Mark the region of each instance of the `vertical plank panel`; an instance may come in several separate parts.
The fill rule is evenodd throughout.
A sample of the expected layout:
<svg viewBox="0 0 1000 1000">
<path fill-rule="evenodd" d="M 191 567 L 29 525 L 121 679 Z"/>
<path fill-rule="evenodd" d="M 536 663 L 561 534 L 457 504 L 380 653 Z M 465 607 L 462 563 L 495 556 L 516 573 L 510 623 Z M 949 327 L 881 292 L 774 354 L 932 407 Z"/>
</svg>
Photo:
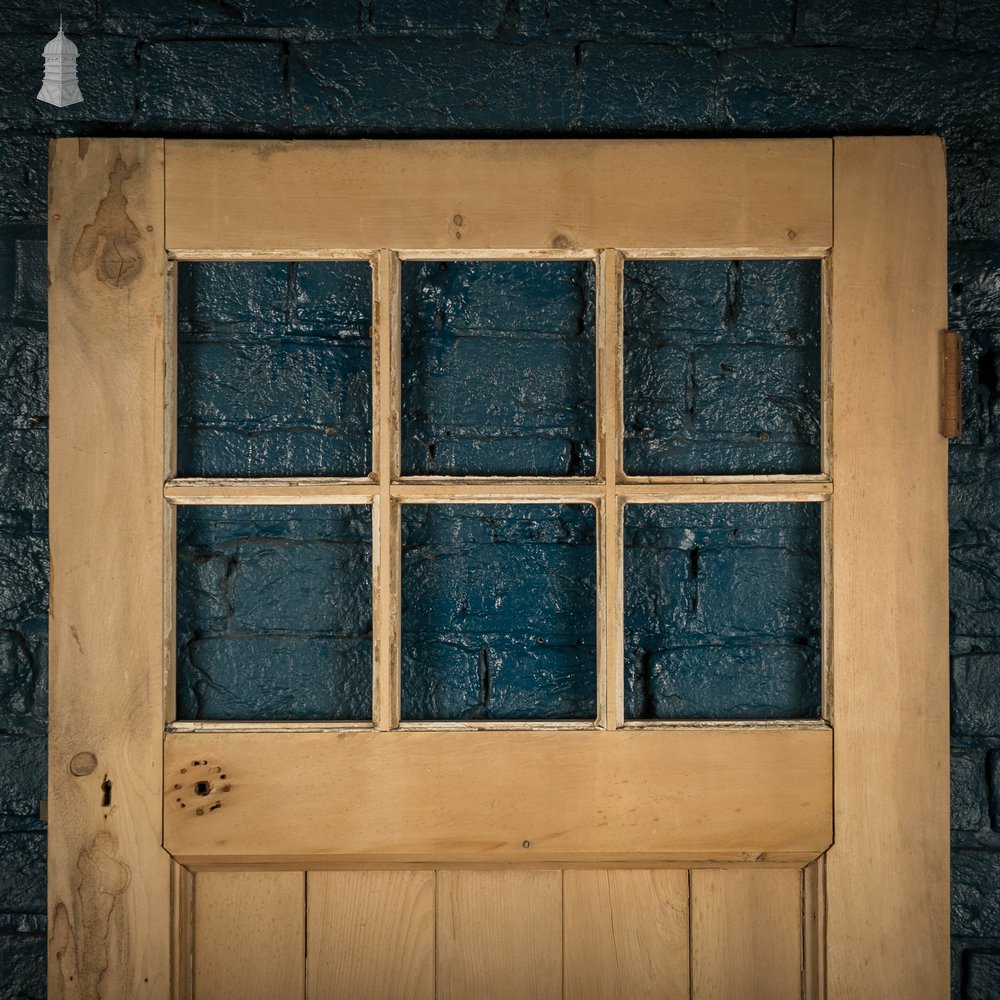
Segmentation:
<svg viewBox="0 0 1000 1000">
<path fill-rule="evenodd" d="M 562 877 L 559 871 L 442 871 L 438 873 L 437 922 L 437 976 L 438 1000 L 556 1000 L 562 996 Z"/>
<path fill-rule="evenodd" d="M 825 882 L 825 856 L 803 868 L 803 894 L 802 898 L 803 930 L 803 1000 L 825 1000 L 826 994 L 825 913 L 826 905 Z"/>
<path fill-rule="evenodd" d="M 170 989 L 170 863 L 161 846 L 162 735 L 165 706 L 163 683 L 164 542 L 162 489 L 164 466 L 164 177 L 162 140 L 60 139 L 50 146 L 50 529 L 51 569 L 48 892 L 50 997 L 164 997 Z"/>
<path fill-rule="evenodd" d="M 305 961 L 305 874 L 301 872 L 244 871 L 240 872 L 203 872 L 196 875 L 194 900 L 194 1000 L 268 1000 L 304 997 Z"/>
<path fill-rule="evenodd" d="M 692 997 L 696 1000 L 796 1000 L 801 997 L 801 871 L 780 869 L 758 870 L 749 869 L 707 870 L 691 871 L 691 959 Z"/>
<path fill-rule="evenodd" d="M 564 872 L 564 995 L 575 1000 L 665 1000 L 689 997 L 688 873 L 682 869 L 668 870 L 568 870 Z"/>
<path fill-rule="evenodd" d="M 617 496 L 617 485 L 622 466 L 623 382 L 623 302 L 624 260 L 620 250 L 605 250 L 600 253 L 597 264 L 597 296 L 596 305 L 598 356 L 597 361 L 597 449 L 598 471 L 605 484 L 604 504 L 599 508 L 598 604 L 598 723 L 609 729 L 620 729 L 624 720 L 623 588 L 622 583 L 623 544 L 623 511 Z"/>
<path fill-rule="evenodd" d="M 434 871 L 332 871 L 308 873 L 307 957 L 308 996 L 328 1000 L 394 1000 L 400 996 L 413 1000 L 434 1000 Z"/>
<path fill-rule="evenodd" d="M 171 866 L 171 922 L 172 938 L 171 949 L 172 979 L 171 1000 L 193 1000 L 193 929 L 194 907 L 194 876 L 190 870 L 175 862 Z"/>
<path fill-rule="evenodd" d="M 399 475 L 401 410 L 400 379 L 400 264 L 398 256 L 390 250 L 379 250 L 375 264 L 374 328 L 377 345 L 377 363 L 373 367 L 373 382 L 377 389 L 377 404 L 374 411 L 379 497 L 373 509 L 373 562 L 374 659 L 373 708 L 375 723 L 380 730 L 389 730 L 398 726 L 400 711 L 399 631 L 400 527 L 399 507 L 390 497 L 391 481 Z"/>
<path fill-rule="evenodd" d="M 835 731 L 835 843 L 827 858 L 828 990 L 832 1000 L 871 996 L 888 998 L 944 997 L 949 985 L 948 589 L 947 444 L 939 432 L 941 335 L 946 326 L 946 197 L 944 148 L 937 137 L 835 139 L 835 241 L 832 264 L 833 476 L 834 679 L 832 719 Z"/>
</svg>

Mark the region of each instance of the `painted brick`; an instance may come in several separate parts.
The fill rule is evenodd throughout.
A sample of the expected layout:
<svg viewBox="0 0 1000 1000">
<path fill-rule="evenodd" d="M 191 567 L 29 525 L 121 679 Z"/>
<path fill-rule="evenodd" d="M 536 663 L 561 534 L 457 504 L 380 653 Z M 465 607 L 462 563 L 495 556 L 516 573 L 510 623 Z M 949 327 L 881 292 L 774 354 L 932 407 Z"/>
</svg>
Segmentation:
<svg viewBox="0 0 1000 1000">
<path fill-rule="evenodd" d="M 940 33 L 943 43 L 986 50 L 995 49 L 997 39 L 1000 35 L 1000 10 L 992 0 L 955 0 L 945 8 L 950 8 L 951 17 L 942 18 L 942 29 Z"/>
<path fill-rule="evenodd" d="M 625 320 L 625 468 L 635 474 L 670 474 L 819 471 L 819 272 L 815 262 L 705 261 L 632 262 L 626 269 Z"/>
<path fill-rule="evenodd" d="M 0 832 L 0 913 L 44 913 L 46 907 L 45 834 L 40 831 Z"/>
<path fill-rule="evenodd" d="M 995 1000 L 1000 994 L 1000 951 L 979 951 L 969 952 L 966 959 L 963 996 L 965 1000 Z"/>
<path fill-rule="evenodd" d="M 986 756 L 982 750 L 953 749 L 951 756 L 951 825 L 953 830 L 978 831 L 988 827 L 990 822 L 990 810 L 986 782 Z"/>
<path fill-rule="evenodd" d="M 1000 451 L 964 444 L 952 444 L 949 453 L 949 515 L 953 544 L 960 544 L 964 539 L 973 538 L 980 527 L 1000 524 Z M 962 589 L 953 586 L 953 603 L 964 604 L 966 592 Z"/>
<path fill-rule="evenodd" d="M 1000 853 L 982 850 L 960 850 L 952 853 L 952 918 L 952 935 L 983 938 L 1000 937 Z"/>
<path fill-rule="evenodd" d="M 960 328 L 978 329 L 984 324 L 994 323 L 1000 319 L 1000 250 L 993 248 L 960 246 L 949 249 L 949 280 L 950 284 L 949 315 L 952 324 Z"/>
<path fill-rule="evenodd" d="M 953 641 L 960 637 L 965 638 L 1000 637 L 1000 539 L 985 527 L 977 536 L 955 538 L 950 548 L 950 591 L 952 599 L 951 622 Z"/>
<path fill-rule="evenodd" d="M 990 792 L 989 813 L 991 826 L 996 830 L 1000 830 L 1000 751 L 992 749 L 987 756 L 988 784 Z"/>
<path fill-rule="evenodd" d="M 465 129 L 544 131 L 564 128 L 573 106 L 573 53 L 568 49 L 511 46 L 470 40 L 459 47 L 435 38 L 351 44 L 292 45 L 290 61 L 293 119 L 297 127 L 322 130 L 324 134 L 357 134 L 364 131 L 404 134 L 433 130 L 438 134 Z"/>
<path fill-rule="evenodd" d="M 99 13 L 99 0 L 66 0 L 59 5 L 60 10 L 54 13 L 52 5 L 44 0 L 20 0 L 16 5 L 12 4 L 4 12 L 4 30 L 8 33 L 29 34 L 50 32 L 50 37 L 55 34 L 59 26 L 59 18 L 61 12 L 67 34 L 73 35 L 91 27 Z"/>
<path fill-rule="evenodd" d="M 33 416 L 44 415 L 47 411 L 47 341 L 45 331 L 0 323 L 0 369 L 4 374 L 0 386 L 0 426 L 15 426 Z"/>
<path fill-rule="evenodd" d="M 0 64 L 6 68 L 0 81 L 0 119 L 45 133 L 66 122 L 124 123 L 130 121 L 134 110 L 135 90 L 135 41 L 127 38 L 91 36 L 73 38 L 79 49 L 77 71 L 84 102 L 60 109 L 35 99 L 41 85 L 44 70 L 43 49 L 58 27 L 58 14 L 56 10 L 53 30 L 43 34 L 0 37 Z"/>
<path fill-rule="evenodd" d="M 539 505 L 415 506 L 403 507 L 402 642 L 402 692 L 403 718 L 593 718 L 596 710 L 595 635 L 595 521 L 592 507 Z"/>
<path fill-rule="evenodd" d="M 178 650 L 178 710 L 180 718 L 302 720 L 371 719 L 371 637 L 345 638 L 225 635 L 192 639 Z"/>
<path fill-rule="evenodd" d="M 801 44 L 835 45 L 862 49 L 879 48 L 910 48 L 918 45 L 930 35 L 940 19 L 941 5 L 931 0 L 881 0 L 877 6 L 862 0 L 804 0 L 799 4 L 795 40 Z"/>
<path fill-rule="evenodd" d="M 1000 202 L 994 195 L 1000 187 L 1000 142 L 982 137 L 977 130 L 971 130 L 969 134 L 960 134 L 948 147 L 949 203 L 949 239 L 953 242 L 968 240 L 997 242 L 1000 237 Z"/>
<path fill-rule="evenodd" d="M 46 539 L 37 535 L 6 534 L 0 529 L 0 628 L 14 626 L 28 618 L 47 615 L 48 557 Z"/>
<path fill-rule="evenodd" d="M 179 470 L 186 475 L 366 475 L 370 469 L 370 343 L 366 342 L 311 344 L 300 341 L 268 343 L 186 343 L 181 351 L 178 435 Z"/>
<path fill-rule="evenodd" d="M 0 1000 L 46 1000 L 45 978 L 46 954 L 46 939 L 44 934 L 0 934 L 0 966 L 4 971 L 4 977 L 0 985 Z"/>
<path fill-rule="evenodd" d="M 716 69 L 715 57 L 709 52 L 693 49 L 673 49 L 665 46 L 599 45 L 580 45 L 579 93 L 573 123 L 575 127 L 588 130 L 610 130 L 619 132 L 637 128 L 697 130 L 710 127 L 715 123 L 714 84 Z"/>
<path fill-rule="evenodd" d="M 371 340 L 370 336 L 371 274 L 369 264 L 316 264 L 194 264 L 181 268 L 179 304 L 180 350 L 178 461 L 182 475 L 366 475 L 370 469 Z"/>
<path fill-rule="evenodd" d="M 818 512 L 813 505 L 733 505 L 715 507 L 630 505 L 626 508 L 624 581 L 625 607 L 626 712 L 631 717 L 670 718 L 761 718 L 812 717 L 819 714 L 819 631 Z"/>
<path fill-rule="evenodd" d="M 47 713 L 46 630 L 47 620 L 43 617 L 22 624 L 20 629 L 0 629 L 0 733 L 15 734 L 44 733 Z"/>
<path fill-rule="evenodd" d="M 0 427 L 0 453 L 4 458 L 0 465 L 0 510 L 31 511 L 44 511 L 47 507 L 47 478 L 48 436 L 47 417 L 28 417 L 26 421 L 27 427 L 8 430 Z M 0 539 L 0 564 L 3 559 L 2 552 L 4 544 Z M 0 600 L 3 593 L 3 584 L 0 582 Z"/>
<path fill-rule="evenodd" d="M 363 0 L 365 31 L 381 37 L 426 37 L 456 39 L 487 39 L 516 37 L 520 15 L 517 4 L 510 4 L 503 0 L 455 0 L 442 4 L 429 4 L 422 0 Z"/>
<path fill-rule="evenodd" d="M 638 42 L 684 47 L 705 45 L 716 48 L 788 41 L 791 35 L 795 9 L 794 0 L 691 0 L 667 4 L 653 0 L 520 0 L 518 34 L 524 37 L 559 41 Z"/>
<path fill-rule="evenodd" d="M 243 133 L 265 132 L 281 126 L 287 119 L 281 55 L 279 44 L 190 40 L 155 42 L 143 46 L 140 57 L 138 115 L 141 122 L 170 122 L 209 126 L 213 130 L 236 129 Z"/>
<path fill-rule="evenodd" d="M 46 783 L 47 749 L 45 736 L 0 736 L 0 831 L 28 831 L 45 829 L 39 817 L 39 801 L 46 797 Z"/>
<path fill-rule="evenodd" d="M 145 38 L 213 36 L 226 39 L 279 37 L 336 38 L 357 35 L 361 4 L 355 0 L 338 0 L 328 3 L 321 0 L 300 0 L 292 4 L 284 0 L 228 0 L 224 3 L 207 0 L 174 0 L 166 8 L 153 5 L 147 0 L 116 0 L 112 8 L 103 11 L 102 24 L 106 30 Z"/>
<path fill-rule="evenodd" d="M 403 310 L 403 470 L 411 474 L 585 475 L 594 473 L 594 306 L 593 267 L 587 263 L 453 263 L 404 266 L 402 306 Z"/>
<path fill-rule="evenodd" d="M 368 507 L 296 508 L 293 514 L 278 507 L 183 508 L 178 514 L 178 704 L 182 718 L 354 719 L 371 717 L 371 525 Z"/>
<path fill-rule="evenodd" d="M 731 52 L 724 54 L 720 80 L 723 122 L 740 129 L 869 132 L 873 107 L 877 107 L 879 128 L 978 136 L 995 140 L 1000 136 L 1000 66 L 995 58 L 968 53 L 957 54 L 914 51 L 859 51 L 840 48 L 788 48 L 769 51 Z"/>
<path fill-rule="evenodd" d="M 4 134 L 0 133 L 0 163 L 4 164 L 0 172 L 0 224 L 5 225 L 20 223 L 46 224 L 47 220 L 47 137 Z"/>
<path fill-rule="evenodd" d="M 954 733 L 973 736 L 989 736 L 1000 735 L 1000 654 L 973 654 L 953 657 L 951 670 L 952 686 L 952 727 Z"/>
</svg>

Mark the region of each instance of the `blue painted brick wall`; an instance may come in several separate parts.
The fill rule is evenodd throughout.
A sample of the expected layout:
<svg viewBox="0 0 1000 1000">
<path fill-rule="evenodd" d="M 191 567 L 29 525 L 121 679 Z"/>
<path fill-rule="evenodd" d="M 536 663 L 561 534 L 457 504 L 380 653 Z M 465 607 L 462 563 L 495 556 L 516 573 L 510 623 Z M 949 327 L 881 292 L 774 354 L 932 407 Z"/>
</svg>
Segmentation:
<svg viewBox="0 0 1000 1000">
<path fill-rule="evenodd" d="M 34 818 L 44 782 L 46 579 L 45 219 L 47 138 L 54 135 L 495 136 L 711 136 L 937 132 L 949 142 L 951 323 L 965 334 L 965 430 L 951 452 L 954 745 L 954 990 L 970 999 L 1000 995 L 1000 806 L 995 795 L 1000 736 L 1000 197 L 1000 5 L 989 0 L 693 0 L 680 4 L 646 0 L 464 0 L 449 4 L 396 0 L 293 4 L 270 0 L 157 4 L 147 0 L 65 0 L 60 7 L 79 46 L 84 104 L 60 110 L 36 103 L 43 43 L 54 33 L 53 6 L 33 0 L 4 0 L 0 20 L 0 361 L 0 776 L 0 998 L 44 995 L 42 825 Z"/>
</svg>

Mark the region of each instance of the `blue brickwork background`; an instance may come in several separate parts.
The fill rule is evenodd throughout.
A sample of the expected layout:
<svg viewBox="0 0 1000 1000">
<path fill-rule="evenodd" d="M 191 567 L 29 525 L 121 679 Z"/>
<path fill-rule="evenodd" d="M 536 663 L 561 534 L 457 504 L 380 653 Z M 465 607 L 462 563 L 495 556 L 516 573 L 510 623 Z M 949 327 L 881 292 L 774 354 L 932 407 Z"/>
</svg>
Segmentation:
<svg viewBox="0 0 1000 1000">
<path fill-rule="evenodd" d="M 951 324 L 963 332 L 966 417 L 963 439 L 951 450 L 953 668 L 954 990 L 969 1000 L 1000 996 L 1000 462 L 1000 6 L 993 0 L 474 0 L 358 0 L 351 2 L 236 0 L 157 4 L 147 0 L 66 0 L 59 6 L 81 51 L 80 72 L 86 103 L 62 110 L 37 103 L 42 46 L 53 35 L 53 6 L 32 0 L 4 0 L 0 17 L 0 487 L 0 998 L 44 996 L 44 830 L 36 811 L 44 790 L 47 607 L 45 275 L 46 141 L 52 135 L 285 136 L 713 136 L 936 132 L 949 142 Z"/>
</svg>

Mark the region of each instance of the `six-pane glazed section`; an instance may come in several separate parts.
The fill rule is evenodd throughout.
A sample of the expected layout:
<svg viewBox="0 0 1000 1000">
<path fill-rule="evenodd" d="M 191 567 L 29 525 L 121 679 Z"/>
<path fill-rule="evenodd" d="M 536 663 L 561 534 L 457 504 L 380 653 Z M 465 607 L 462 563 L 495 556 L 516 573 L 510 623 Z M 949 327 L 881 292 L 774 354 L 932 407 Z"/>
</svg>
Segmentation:
<svg viewBox="0 0 1000 1000">
<path fill-rule="evenodd" d="M 599 302 L 594 260 L 403 261 L 398 269 L 398 317 L 392 323 L 372 310 L 372 261 L 224 262 L 182 264 L 179 291 L 178 469 L 181 477 L 316 477 L 381 487 L 399 508 L 398 518 L 367 500 L 349 506 L 277 500 L 268 506 L 190 506 L 177 512 L 177 714 L 183 719 L 364 722 L 372 719 L 373 613 L 379 581 L 372 537 L 389 530 L 400 563 L 394 655 L 403 724 L 536 722 L 593 725 L 602 715 L 601 665 L 617 662 L 602 649 L 601 610 L 608 572 L 602 538 L 619 534 L 622 677 L 604 677 L 604 687 L 623 686 L 624 724 L 705 720 L 818 719 L 821 705 L 821 409 L 820 262 L 815 260 L 672 260 L 626 259 L 618 303 Z M 387 490 L 372 459 L 379 407 L 395 415 L 401 465 Z M 602 350 L 618 357 L 620 394 L 609 404 L 601 389 Z M 384 337 L 398 363 L 398 385 L 371 377 Z M 621 466 L 608 494 L 599 477 L 599 431 Z M 683 484 L 715 482 L 718 496 L 686 496 Z M 816 482 L 817 493 L 781 493 L 785 483 Z"/>
</svg>

